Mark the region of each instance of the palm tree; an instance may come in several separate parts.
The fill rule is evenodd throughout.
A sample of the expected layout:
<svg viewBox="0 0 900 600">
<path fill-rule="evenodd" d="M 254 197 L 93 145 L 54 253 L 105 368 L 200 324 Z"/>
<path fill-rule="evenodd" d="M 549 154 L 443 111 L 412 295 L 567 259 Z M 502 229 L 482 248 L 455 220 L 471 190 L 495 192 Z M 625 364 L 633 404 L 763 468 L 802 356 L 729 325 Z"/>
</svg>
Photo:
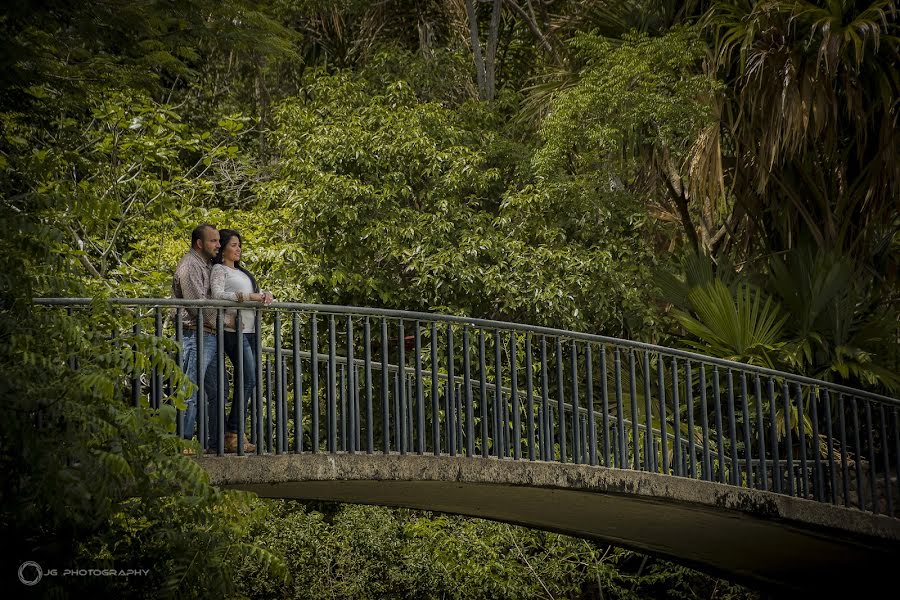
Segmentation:
<svg viewBox="0 0 900 600">
<path fill-rule="evenodd" d="M 795 248 L 803 230 L 809 231 L 820 247 L 837 248 L 861 258 L 898 230 L 896 198 L 900 189 L 896 107 L 900 89 L 896 2 L 883 0 L 866 3 L 847 0 L 733 0 L 716 3 L 705 20 L 714 43 L 716 74 L 726 82 L 726 105 L 722 113 L 722 128 L 730 137 L 730 150 L 724 160 L 736 198 L 762 231 L 773 231 L 777 237 L 761 237 L 771 251 Z"/>
</svg>

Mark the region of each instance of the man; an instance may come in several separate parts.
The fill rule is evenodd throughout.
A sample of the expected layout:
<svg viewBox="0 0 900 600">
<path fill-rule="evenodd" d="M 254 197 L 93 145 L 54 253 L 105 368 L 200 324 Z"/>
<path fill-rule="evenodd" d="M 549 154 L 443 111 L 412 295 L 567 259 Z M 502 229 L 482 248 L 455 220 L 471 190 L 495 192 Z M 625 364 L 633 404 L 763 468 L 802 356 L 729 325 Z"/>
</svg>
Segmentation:
<svg viewBox="0 0 900 600">
<path fill-rule="evenodd" d="M 215 331 L 215 309 L 208 308 L 203 311 L 203 323 L 197 324 L 197 308 L 187 308 L 183 322 L 183 339 L 182 368 L 189 378 L 197 387 L 188 400 L 183 417 L 182 436 L 189 441 L 193 436 L 197 418 L 197 400 L 199 391 L 197 367 L 202 361 L 202 372 L 206 374 L 204 388 L 208 402 L 215 401 L 217 394 L 215 373 L 210 367 L 216 363 L 217 355 L 217 347 Z M 210 224 L 201 224 L 192 231 L 190 251 L 180 260 L 173 277 L 172 294 L 173 298 L 192 299 L 207 299 L 209 295 L 209 281 L 212 259 L 217 255 L 220 245 L 218 229 Z M 203 337 L 202 357 L 198 357 L 198 335 Z M 215 439 L 214 432 L 208 431 L 207 439 Z"/>
</svg>

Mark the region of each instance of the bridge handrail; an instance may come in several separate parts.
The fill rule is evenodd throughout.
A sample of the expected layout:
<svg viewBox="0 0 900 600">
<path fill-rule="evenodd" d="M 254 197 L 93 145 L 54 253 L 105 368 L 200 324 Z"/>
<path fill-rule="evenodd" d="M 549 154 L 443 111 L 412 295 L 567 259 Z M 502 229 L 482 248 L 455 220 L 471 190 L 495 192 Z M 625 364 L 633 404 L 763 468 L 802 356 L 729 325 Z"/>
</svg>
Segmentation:
<svg viewBox="0 0 900 600">
<path fill-rule="evenodd" d="M 613 345 L 669 355 L 725 368 L 780 378 L 794 382 L 823 388 L 900 407 L 900 399 L 894 398 L 876 393 L 822 380 L 731 360 L 707 356 L 684 350 L 618 338 L 541 326 L 444 314 L 390 309 L 336 305 L 277 302 L 267 305 L 257 302 L 246 302 L 242 303 L 217 300 L 195 300 L 152 298 L 110 298 L 101 301 L 116 305 L 160 307 L 195 307 L 228 308 L 255 306 L 261 309 L 278 309 L 329 314 L 343 314 L 357 316 L 375 316 L 401 319 L 434 321 L 485 328 L 500 328 L 588 342 Z M 89 305 L 97 300 L 89 298 L 33 298 L 34 303 L 40 305 Z"/>
<path fill-rule="evenodd" d="M 174 307 L 174 337 L 183 342 L 196 334 L 183 328 L 184 309 L 203 308 L 216 313 L 217 396 L 206 396 L 201 384 L 183 412 L 176 411 L 176 433 L 191 438 L 196 410 L 200 445 L 223 456 L 226 451 L 224 429 L 228 376 L 222 344 L 231 342 L 224 327 L 223 308 L 255 309 L 253 367 L 255 382 L 234 397 L 232 409 L 251 413 L 237 423 L 237 453 L 247 432 L 256 454 L 294 452 L 410 452 L 567 462 L 674 475 L 792 495 L 900 517 L 893 500 L 900 497 L 900 401 L 878 393 L 777 370 L 631 340 L 512 322 L 406 310 L 288 302 L 270 303 L 156 298 L 34 298 L 37 305 L 66 307 L 70 312 L 77 306 L 123 307 L 131 316 L 134 333 L 141 332 L 144 319 L 156 321 L 146 332 L 166 336 L 165 310 Z M 122 373 L 133 405 L 160 408 L 172 388 L 154 368 Z M 190 381 L 199 381 L 208 364 L 198 360 Z M 206 336 L 197 336 L 193 351 L 203 357 Z M 282 337 L 287 324 L 293 339 Z"/>
</svg>

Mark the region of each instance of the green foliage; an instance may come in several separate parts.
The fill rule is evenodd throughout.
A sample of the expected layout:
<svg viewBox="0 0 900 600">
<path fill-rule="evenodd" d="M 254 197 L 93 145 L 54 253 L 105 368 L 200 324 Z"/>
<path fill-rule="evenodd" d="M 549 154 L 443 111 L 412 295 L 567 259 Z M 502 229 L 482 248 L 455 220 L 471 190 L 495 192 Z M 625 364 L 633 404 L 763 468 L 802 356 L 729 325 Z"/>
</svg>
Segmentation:
<svg viewBox="0 0 900 600">
<path fill-rule="evenodd" d="M 129 331 L 130 318 L 103 308 L 106 295 L 164 296 L 191 227 L 203 221 L 238 228 L 245 237 L 245 262 L 280 299 L 441 311 L 535 323 L 653 341 L 671 335 L 705 352 L 848 383 L 897 390 L 897 158 L 893 114 L 897 93 L 896 13 L 889 2 L 533 2 L 537 14 L 503 5 L 498 47 L 496 100 L 476 103 L 466 11 L 457 2 L 193 1 L 177 3 L 110 1 L 99 3 L 6 3 L 0 21 L 0 365 L 1 532 L 25 558 L 60 567 L 75 564 L 152 569 L 145 579 L 48 582 L 58 595 L 372 597 L 674 596 L 740 597 L 744 594 L 673 565 L 559 536 L 478 521 L 357 507 L 330 510 L 328 516 L 290 504 L 268 504 L 212 488 L 172 434 L 188 386 L 171 358 L 172 343 L 145 335 L 111 338 L 114 330 Z M 171 402 L 158 411 L 124 405 L 130 372 L 150 368 L 173 382 Z M 681 241 L 672 224 L 680 220 L 716 257 L 688 259 L 684 278 L 651 275 L 674 263 Z M 38 295 L 96 296 L 97 304 L 74 314 L 31 306 Z M 654 307 L 655 286 L 680 310 L 672 321 Z M 539 84 L 525 104 L 520 86 Z"/>
<path fill-rule="evenodd" d="M 16 270 L 22 256 L 43 257 L 44 281 L 69 282 L 65 261 L 54 261 L 48 244 L 41 253 L 36 247 L 48 238 L 30 238 L 21 233 L 2 239 L 2 268 L 12 286 L 0 314 L 0 390 L 5 418 L 0 419 L 0 458 L 4 473 L 0 495 L 4 539 L 14 540 L 15 560 L 34 560 L 47 568 L 64 569 L 89 564 L 91 568 L 151 569 L 145 578 L 49 578 L 41 583 L 41 593 L 77 596 L 91 593 L 110 594 L 204 596 L 211 590 L 229 591 L 230 583 L 225 555 L 241 550 L 233 541 L 248 529 L 250 509 L 245 496 L 210 487 L 205 473 L 188 457 L 181 455 L 182 442 L 175 435 L 175 409 L 166 405 L 158 411 L 125 405 L 126 375 L 134 370 L 154 370 L 172 383 L 174 405 L 181 407 L 190 383 L 171 358 L 174 343 L 145 335 L 112 337 L 113 329 L 122 329 L 123 316 L 112 314 L 102 300 L 70 316 L 54 308 L 35 308 L 30 303 L 30 293 L 44 291 L 41 283 Z M 53 272 L 54 263 L 65 270 Z"/>
<path fill-rule="evenodd" d="M 780 334 L 787 318 L 769 297 L 761 307 L 762 293 L 745 285 L 738 288 L 734 294 L 718 279 L 689 291 L 688 300 L 697 318 L 684 311 L 675 310 L 675 317 L 682 326 L 700 341 L 687 342 L 703 354 L 772 368 L 774 364 L 772 355 L 781 349 Z"/>
<path fill-rule="evenodd" d="M 858 263 L 834 250 L 816 249 L 808 240 L 789 255 L 770 258 L 768 285 L 790 314 L 786 363 L 792 368 L 816 377 L 870 387 L 882 386 L 893 394 L 900 390 L 900 376 L 889 367 L 891 346 L 896 344 L 895 330 L 898 320 L 897 311 L 881 298 L 882 288 L 877 279 L 860 267 Z"/>
<path fill-rule="evenodd" d="M 713 272 L 711 262 L 703 256 L 689 255 L 683 260 L 684 279 L 668 273 L 657 273 L 656 278 L 664 299 L 675 306 L 671 313 L 687 334 L 681 341 L 688 347 L 709 355 L 794 372 L 828 381 L 895 392 L 900 386 L 897 374 L 889 368 L 897 320 L 896 311 L 880 297 L 881 287 L 855 261 L 832 250 L 817 249 L 808 239 L 795 250 L 782 256 L 771 256 L 763 273 L 736 273 L 724 262 Z"/>
<path fill-rule="evenodd" d="M 630 182 L 642 165 L 633 163 L 636 158 L 646 159 L 655 153 L 666 152 L 676 163 L 684 159 L 694 140 L 711 120 L 709 108 L 701 101 L 715 92 L 715 83 L 705 76 L 692 73 L 692 67 L 702 56 L 703 48 L 694 29 L 680 27 L 658 38 L 635 34 L 626 35 L 621 41 L 612 41 L 593 34 L 579 34 L 574 38 L 573 46 L 584 65 L 578 83 L 558 95 L 540 129 L 544 145 L 534 158 L 538 172 L 549 176 L 557 173 L 578 174 L 589 172 L 600 180 L 617 178 Z"/>
<path fill-rule="evenodd" d="M 175 436 L 175 407 L 183 407 L 190 384 L 173 360 L 174 343 L 148 335 L 129 335 L 131 316 L 113 313 L 103 301 L 113 286 L 130 280 L 131 251 L 146 221 L 166 221 L 169 209 L 211 194 L 200 171 L 233 158 L 236 149 L 223 142 L 228 133 L 205 134 L 186 125 L 174 107 L 152 99 L 160 82 L 192 77 L 191 63 L 200 57 L 190 49 L 202 46 L 208 26 L 226 34 L 222 14 L 236 15 L 233 4 L 182 4 L 177 14 L 158 4 L 113 2 L 95 6 L 83 3 L 18 12 L 19 5 L 4 7 L 2 55 L 13 63 L 3 72 L 4 90 L 0 98 L 0 229 L 0 287 L 3 299 L 0 305 L 0 460 L 4 475 L 0 484 L 0 527 L 17 561 L 34 560 L 46 568 L 150 569 L 148 576 L 127 578 L 44 578 L 38 591 L 46 596 L 205 596 L 233 589 L 227 559 L 236 553 L 271 566 L 277 576 L 279 560 L 257 548 L 234 543 L 248 529 L 252 514 L 247 496 L 213 489 L 195 462 L 180 453 L 185 443 Z M 125 401 L 131 372 L 154 370 L 171 384 L 172 393 L 161 410 L 128 406 Z M 96 296 L 97 302 L 70 315 L 63 310 L 33 306 L 33 296 Z"/>
<path fill-rule="evenodd" d="M 292 227 L 254 231 L 252 237 L 266 239 L 269 247 L 280 247 L 278 257 L 263 268 L 277 277 L 299 283 L 305 292 L 320 301 L 449 311 L 478 316 L 531 321 L 620 333 L 623 320 L 643 331 L 654 324 L 642 293 L 651 259 L 641 231 L 648 226 L 642 208 L 630 196 L 619 194 L 600 195 L 587 186 L 519 182 L 529 176 L 529 153 L 495 126 L 498 108 L 470 102 L 453 112 L 433 102 L 422 102 L 402 80 L 371 94 L 367 83 L 344 73 L 311 75 L 304 99 L 287 100 L 277 111 L 277 142 L 282 159 L 274 179 L 257 188 L 264 209 Z"/>
<path fill-rule="evenodd" d="M 273 580 L 254 566 L 239 567 L 239 591 L 251 598 L 278 597 L 304 599 L 344 597 L 353 598 L 537 598 L 542 597 L 611 598 L 677 597 L 750 598 L 754 596 L 742 588 L 727 586 L 692 571 L 657 560 L 647 561 L 634 553 L 565 536 L 481 520 L 403 510 L 344 505 L 305 505 L 290 501 L 266 501 L 269 513 L 250 534 L 284 556 L 293 579 L 288 583 Z"/>
</svg>

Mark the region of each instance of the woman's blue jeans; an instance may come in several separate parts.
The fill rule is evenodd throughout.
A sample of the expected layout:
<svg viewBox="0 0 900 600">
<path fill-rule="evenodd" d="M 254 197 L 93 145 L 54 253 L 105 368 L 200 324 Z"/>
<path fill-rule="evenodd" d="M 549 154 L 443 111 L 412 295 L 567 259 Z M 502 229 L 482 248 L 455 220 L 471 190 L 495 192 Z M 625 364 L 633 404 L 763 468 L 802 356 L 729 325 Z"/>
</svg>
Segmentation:
<svg viewBox="0 0 900 600">
<path fill-rule="evenodd" d="M 246 419 L 248 408 L 253 399 L 253 395 L 257 382 L 256 333 L 243 333 L 242 356 L 239 362 L 238 357 L 238 333 L 225 331 L 224 336 L 224 349 L 234 368 L 234 379 L 232 404 L 226 426 L 228 432 L 234 433 L 238 432 L 238 423 L 241 418 Z M 243 377 L 243 416 L 239 411 L 239 383 Z M 227 399 L 229 383 L 226 377 L 224 395 Z"/>
</svg>

